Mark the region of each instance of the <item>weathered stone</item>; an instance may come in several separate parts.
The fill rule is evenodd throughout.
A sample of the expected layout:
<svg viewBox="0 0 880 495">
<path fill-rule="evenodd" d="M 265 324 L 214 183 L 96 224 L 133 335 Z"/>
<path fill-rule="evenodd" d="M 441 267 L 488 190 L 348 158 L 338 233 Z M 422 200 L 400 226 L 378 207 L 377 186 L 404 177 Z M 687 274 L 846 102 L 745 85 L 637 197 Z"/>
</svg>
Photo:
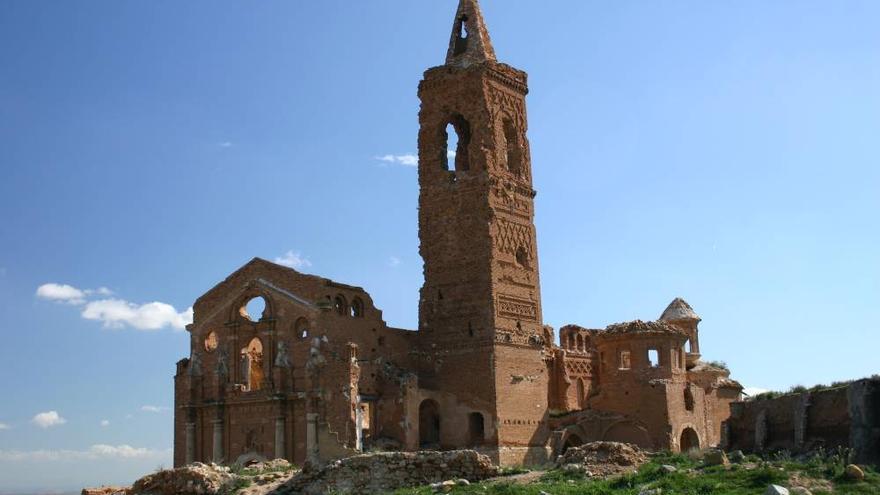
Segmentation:
<svg viewBox="0 0 880 495">
<path fill-rule="evenodd" d="M 164 470 L 144 477 L 136 481 L 129 492 L 132 495 L 211 495 L 219 493 L 226 485 L 232 482 L 234 478 L 229 472 L 228 468 L 198 463 L 172 470 Z"/>
<path fill-rule="evenodd" d="M 660 467 L 660 471 L 664 473 L 669 474 L 677 472 L 678 470 L 675 466 L 669 465 L 661 465 Z"/>
<path fill-rule="evenodd" d="M 777 485 L 771 485 L 767 487 L 763 495 L 790 495 L 789 490 L 781 486 Z"/>
<path fill-rule="evenodd" d="M 846 466 L 845 471 L 845 477 L 848 479 L 858 481 L 864 480 L 865 474 L 863 470 L 859 466 L 852 464 Z"/>
<path fill-rule="evenodd" d="M 812 495 L 812 492 L 808 489 L 804 487 L 794 487 L 789 490 L 791 495 Z"/>
<path fill-rule="evenodd" d="M 577 469 L 600 476 L 606 476 L 635 470 L 647 461 L 647 455 L 637 447 L 628 444 L 613 442 L 592 442 L 582 446 L 570 448 L 561 458 L 562 470 L 573 469 L 568 466 L 577 466 Z"/>
<path fill-rule="evenodd" d="M 729 461 L 726 454 L 720 450 L 713 450 L 706 452 L 703 461 L 706 466 L 729 465 Z"/>
<path fill-rule="evenodd" d="M 736 450 L 729 455 L 729 460 L 734 463 L 738 464 L 744 462 L 746 458 L 745 454 L 740 450 Z"/>
</svg>

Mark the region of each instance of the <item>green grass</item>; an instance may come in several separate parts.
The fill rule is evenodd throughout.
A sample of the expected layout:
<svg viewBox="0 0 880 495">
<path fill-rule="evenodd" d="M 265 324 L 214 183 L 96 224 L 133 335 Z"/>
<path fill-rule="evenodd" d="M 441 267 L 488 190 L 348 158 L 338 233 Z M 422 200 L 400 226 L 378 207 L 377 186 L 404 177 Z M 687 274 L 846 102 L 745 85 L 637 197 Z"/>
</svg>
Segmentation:
<svg viewBox="0 0 880 495">
<path fill-rule="evenodd" d="M 762 495 L 769 484 L 787 486 L 790 474 L 797 473 L 804 477 L 828 480 L 833 483 L 835 495 L 880 495 L 880 475 L 868 468 L 866 480 L 862 482 L 849 482 L 842 477 L 843 465 L 835 459 L 814 459 L 808 462 L 797 462 L 790 460 L 771 460 L 758 462 L 751 470 L 742 465 L 720 466 L 704 468 L 699 463 L 683 455 L 663 454 L 657 456 L 636 473 L 607 480 L 593 480 L 578 474 L 568 474 L 558 470 L 548 471 L 539 481 L 526 485 L 507 483 L 478 483 L 465 487 L 455 487 L 451 493 L 455 494 L 504 495 L 539 495 L 542 491 L 555 495 L 637 495 L 644 488 L 661 488 L 664 495 Z M 397 490 L 394 495 L 428 495 L 433 493 L 429 487 Z M 676 466 L 679 471 L 667 474 L 659 468 L 665 464 Z M 814 490 L 813 495 L 828 495 L 828 492 Z"/>
</svg>

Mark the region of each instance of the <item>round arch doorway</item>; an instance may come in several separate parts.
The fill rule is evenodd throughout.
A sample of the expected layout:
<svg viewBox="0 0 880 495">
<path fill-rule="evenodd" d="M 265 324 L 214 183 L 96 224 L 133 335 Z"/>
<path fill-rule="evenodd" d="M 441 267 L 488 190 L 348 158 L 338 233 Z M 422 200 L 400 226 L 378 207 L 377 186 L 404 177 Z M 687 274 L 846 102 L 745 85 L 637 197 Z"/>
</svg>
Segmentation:
<svg viewBox="0 0 880 495">
<path fill-rule="evenodd" d="M 680 450 L 683 454 L 692 450 L 700 449 L 700 443 L 698 435 L 693 428 L 688 427 L 683 430 L 681 436 L 679 446 L 680 444 Z"/>
</svg>

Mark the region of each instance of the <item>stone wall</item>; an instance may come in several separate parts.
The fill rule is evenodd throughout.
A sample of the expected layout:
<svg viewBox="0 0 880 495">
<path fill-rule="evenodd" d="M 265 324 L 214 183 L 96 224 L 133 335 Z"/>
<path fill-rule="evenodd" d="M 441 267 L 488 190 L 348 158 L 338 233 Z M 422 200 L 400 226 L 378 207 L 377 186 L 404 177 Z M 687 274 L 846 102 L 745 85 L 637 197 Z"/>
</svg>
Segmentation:
<svg viewBox="0 0 880 495">
<path fill-rule="evenodd" d="M 414 453 L 384 453 L 360 455 L 331 463 L 321 469 L 307 469 L 280 488 L 274 493 L 283 494 L 301 494 L 350 493 L 362 494 L 377 493 L 387 493 L 399 488 L 421 486 L 448 480 L 463 479 L 470 481 L 477 481 L 498 475 L 498 468 L 494 466 L 489 458 L 474 451 L 428 452 Z"/>
<path fill-rule="evenodd" d="M 843 447 L 852 448 L 856 462 L 875 463 L 880 459 L 880 379 L 865 379 L 845 386 L 797 394 L 791 394 L 772 399 L 738 402 L 731 404 L 731 415 L 722 428 L 727 436 L 725 445 L 728 449 L 761 452 L 785 449 L 794 452 L 807 452 L 821 447 L 828 449 Z"/>
</svg>

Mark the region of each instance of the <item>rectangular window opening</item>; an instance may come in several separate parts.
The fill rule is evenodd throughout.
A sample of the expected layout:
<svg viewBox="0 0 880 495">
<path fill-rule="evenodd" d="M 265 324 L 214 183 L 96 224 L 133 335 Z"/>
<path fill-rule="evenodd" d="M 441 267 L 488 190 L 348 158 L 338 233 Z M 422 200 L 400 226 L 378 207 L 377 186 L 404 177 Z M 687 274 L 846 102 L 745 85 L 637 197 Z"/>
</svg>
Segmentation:
<svg viewBox="0 0 880 495">
<path fill-rule="evenodd" d="M 648 350 L 648 358 L 649 366 L 655 368 L 660 366 L 660 358 L 658 349 L 652 349 L 654 348 Z"/>
</svg>

